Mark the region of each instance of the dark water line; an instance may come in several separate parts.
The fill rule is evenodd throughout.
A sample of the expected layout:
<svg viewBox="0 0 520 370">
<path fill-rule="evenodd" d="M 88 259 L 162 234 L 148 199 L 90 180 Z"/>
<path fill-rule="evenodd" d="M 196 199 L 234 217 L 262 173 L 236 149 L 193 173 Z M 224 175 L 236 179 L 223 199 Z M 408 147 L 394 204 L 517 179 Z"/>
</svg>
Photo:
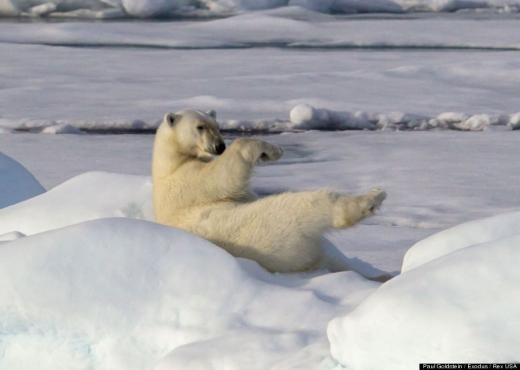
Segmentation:
<svg viewBox="0 0 520 370">
<path fill-rule="evenodd" d="M 144 44 L 138 43 L 117 43 L 105 42 L 97 43 L 41 42 L 24 42 L 0 41 L 0 44 L 35 45 L 54 47 L 86 48 L 95 49 L 133 49 L 156 50 L 215 50 L 262 49 L 269 48 L 293 50 L 310 50 L 323 51 L 330 50 L 339 51 L 343 50 L 347 51 L 354 50 L 383 51 L 479 51 L 502 52 L 520 51 L 520 46 L 482 46 L 460 45 L 429 45 L 411 44 L 399 45 L 377 44 L 361 45 L 350 43 L 324 44 L 319 44 L 279 41 L 281 42 L 237 43 L 211 46 L 213 45 L 202 46 L 178 45 Z"/>
</svg>

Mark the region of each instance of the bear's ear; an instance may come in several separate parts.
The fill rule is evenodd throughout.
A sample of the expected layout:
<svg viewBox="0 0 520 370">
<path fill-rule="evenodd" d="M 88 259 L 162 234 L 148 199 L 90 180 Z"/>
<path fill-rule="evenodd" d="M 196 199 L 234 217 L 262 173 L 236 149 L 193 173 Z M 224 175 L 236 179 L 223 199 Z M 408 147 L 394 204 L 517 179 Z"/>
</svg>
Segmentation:
<svg viewBox="0 0 520 370">
<path fill-rule="evenodd" d="M 213 118 L 214 119 L 216 119 L 216 111 L 214 110 L 210 110 L 205 113 L 207 114 Z"/>
<path fill-rule="evenodd" d="M 164 118 L 164 122 L 165 120 L 171 128 L 172 127 L 175 125 L 176 121 L 178 121 L 180 117 L 180 115 L 173 113 L 167 113 Z"/>
</svg>

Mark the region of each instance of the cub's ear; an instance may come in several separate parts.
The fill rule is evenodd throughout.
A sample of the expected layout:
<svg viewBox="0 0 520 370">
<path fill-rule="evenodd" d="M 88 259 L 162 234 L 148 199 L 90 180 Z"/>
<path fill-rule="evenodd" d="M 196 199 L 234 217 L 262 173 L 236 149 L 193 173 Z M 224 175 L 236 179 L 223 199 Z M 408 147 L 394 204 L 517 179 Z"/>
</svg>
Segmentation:
<svg viewBox="0 0 520 370">
<path fill-rule="evenodd" d="M 178 120 L 180 119 L 180 115 L 173 113 L 167 113 L 164 117 L 164 121 L 166 121 L 170 127 L 173 127 Z"/>
<path fill-rule="evenodd" d="M 207 114 L 213 118 L 214 119 L 216 119 L 216 111 L 214 110 L 210 110 L 205 113 Z"/>
</svg>

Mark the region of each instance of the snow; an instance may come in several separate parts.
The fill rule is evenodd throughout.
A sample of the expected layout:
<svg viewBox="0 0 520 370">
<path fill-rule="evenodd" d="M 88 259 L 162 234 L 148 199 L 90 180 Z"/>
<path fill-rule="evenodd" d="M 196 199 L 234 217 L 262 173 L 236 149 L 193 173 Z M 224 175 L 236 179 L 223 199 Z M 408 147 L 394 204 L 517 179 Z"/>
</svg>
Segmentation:
<svg viewBox="0 0 520 370">
<path fill-rule="evenodd" d="M 151 191 L 151 183 L 148 177 L 97 172 L 88 172 L 71 179 L 48 191 L 25 202 L 18 203 L 4 209 L 0 213 L 0 234 L 17 231 L 27 234 L 33 234 L 93 219 L 112 217 L 126 217 L 152 220 Z"/>
<path fill-rule="evenodd" d="M 19 202 L 26 199 L 33 197 L 45 191 L 45 190 L 37 180 L 20 163 L 0 152 L 0 209 Z"/>
<path fill-rule="evenodd" d="M 298 6 L 318 12 L 347 14 L 360 13 L 397 13 L 421 11 L 426 12 L 451 12 L 459 10 L 486 9 L 492 9 L 498 12 L 518 12 L 519 4 L 517 0 L 373 0 L 366 1 L 352 0 L 207 0 L 203 1 L 187 0 L 113 0 L 107 1 L 93 0 L 46 2 L 46 0 L 27 1 L 21 0 L 1 0 L 0 5 L 0 16 L 41 16 L 64 17 L 97 18 L 111 18 L 134 17 L 144 18 L 182 16 L 197 16 L 201 17 L 229 15 L 245 11 L 267 9 L 290 6 Z"/>
<path fill-rule="evenodd" d="M 143 221 L 126 219 L 100 219 L 20 239 L 3 245 L 0 249 L 0 309 L 2 341 L 0 341 L 0 369 L 88 369 L 151 369 L 157 365 L 161 369 L 186 368 L 205 368 L 214 364 L 238 369 L 240 364 L 252 359 L 250 369 L 265 369 L 292 358 L 298 363 L 298 357 L 324 357 L 320 343 L 325 343 L 324 328 L 327 322 L 339 312 L 351 309 L 378 285 L 349 272 L 318 276 L 297 276 L 271 275 L 250 262 L 236 260 L 221 249 L 188 233 Z M 244 350 L 219 356 L 217 349 L 246 342 L 250 343 Z M 299 354 L 304 349 L 312 353 Z M 208 347 L 213 348 L 206 357 Z"/>
<path fill-rule="evenodd" d="M 345 130 L 413 130 L 417 131 L 434 130 L 481 131 L 498 127 L 508 130 L 518 129 L 520 113 L 508 115 L 504 114 L 477 114 L 471 115 L 459 112 L 444 112 L 435 117 L 401 112 L 382 113 L 358 111 L 352 112 L 313 107 L 309 104 L 303 103 L 295 106 L 290 110 L 288 120 L 279 118 L 271 119 L 243 120 L 220 120 L 219 127 L 224 132 L 269 133 L 294 132 L 308 130 L 322 130 L 326 131 Z M 100 122 L 96 121 L 77 121 L 69 123 L 61 123 L 53 121 L 37 120 L 20 120 L 18 121 L 6 121 L 6 125 L 12 130 L 25 131 L 48 134 L 81 134 L 87 132 L 108 133 L 127 132 L 151 132 L 157 128 L 161 121 L 146 123 L 139 120 L 131 121 Z"/>
<path fill-rule="evenodd" d="M 515 129 L 520 129 L 520 113 L 515 113 L 517 114 L 512 115 L 510 119 L 510 124 L 512 128 L 512 129 L 517 130 Z"/>
<path fill-rule="evenodd" d="M 0 369 L 71 369 L 176 369 L 180 368 L 201 369 L 335 369 L 338 362 L 352 369 L 376 368 L 383 361 L 391 369 L 413 368 L 419 361 L 486 362 L 516 361 L 520 326 L 513 320 L 520 307 L 517 291 L 520 275 L 515 265 L 519 251 L 518 212 L 470 222 L 439 233 L 418 243 L 407 252 L 402 274 L 381 286 L 352 272 L 326 274 L 322 271 L 304 274 L 270 274 L 251 261 L 234 258 L 218 247 L 185 232 L 151 223 L 149 177 L 141 176 L 91 172 L 75 177 L 43 194 L 3 209 L 0 214 L 0 309 L 2 332 Z M 384 222 L 400 208 L 394 203 L 367 224 L 346 232 L 354 242 L 366 241 L 379 233 L 389 249 L 377 253 L 386 258 L 397 251 L 392 246 Z M 284 170 L 295 188 L 294 170 L 301 165 L 295 159 L 293 149 L 289 147 L 287 160 L 279 166 L 261 167 L 254 184 L 265 190 L 278 184 L 276 172 Z M 277 140 L 301 141 L 314 136 L 307 144 L 319 142 L 328 147 L 327 156 L 335 156 L 333 137 L 310 134 L 276 136 Z M 374 133 L 359 133 L 356 138 L 373 137 Z M 406 233 L 406 227 L 398 227 L 398 234 Z M 305 167 L 313 164 L 307 156 Z M 398 133 L 383 133 L 394 138 Z M 331 355 L 326 335 L 327 324 Z M 328 168 L 320 162 L 321 172 Z"/>
<path fill-rule="evenodd" d="M 496 240 L 513 236 L 520 233 L 520 213 L 516 212 L 512 213 L 507 213 L 484 219 L 468 222 L 443 231 L 418 242 L 408 250 L 404 257 L 402 271 L 408 271 L 431 261 L 442 256 L 449 254 L 460 249 L 475 245 L 486 243 Z"/>
<path fill-rule="evenodd" d="M 497 16 L 484 19 L 487 27 L 480 26 L 483 20 L 461 15 L 449 17 L 423 17 L 369 19 L 329 16 L 305 10 L 292 6 L 284 11 L 274 10 L 245 13 L 230 17 L 204 21 L 160 22 L 145 21 L 137 22 L 104 22 L 94 23 L 89 21 L 33 23 L 3 22 L 0 26 L 3 31 L 0 35 L 0 43 L 40 45 L 97 47 L 135 47 L 153 49 L 181 49 L 185 51 L 201 49 L 234 49 L 271 46 L 277 48 L 301 50 L 323 49 L 338 50 L 365 49 L 421 49 L 479 51 L 515 51 L 519 49 L 520 35 L 510 32 L 518 26 L 518 17 Z M 408 73 L 414 71 L 413 65 L 402 65 L 395 73 Z M 487 76 L 474 76 L 467 70 L 454 70 L 460 74 L 464 74 L 478 80 Z M 467 60 L 467 65 L 474 65 L 479 60 Z M 494 70 L 497 75 L 503 74 L 504 70 Z"/>
<path fill-rule="evenodd" d="M 0 235 L 0 243 L 7 242 L 21 238 L 25 236 L 26 235 L 17 231 L 13 231 L 11 232 L 5 233 Z"/>
<path fill-rule="evenodd" d="M 166 112 L 192 107 L 216 110 L 224 128 L 231 130 L 280 132 L 301 129 L 342 129 L 357 128 L 478 130 L 498 126 L 505 128 L 518 128 L 517 86 L 520 81 L 517 51 L 520 41 L 517 18 L 475 19 L 458 15 L 447 17 L 388 19 L 339 18 L 291 8 L 245 13 L 233 17 L 208 21 L 156 22 L 0 22 L 0 68 L 3 72 L 0 87 L 0 131 L 63 132 L 127 132 L 152 131 Z M 291 110 L 306 103 L 317 112 L 326 112 L 323 119 L 301 126 L 290 119 Z M 453 121 L 441 118 L 452 112 L 468 117 Z"/>
<path fill-rule="evenodd" d="M 398 270 L 402 256 L 414 242 L 403 263 L 403 274 L 382 285 L 367 280 L 353 272 L 327 274 L 322 271 L 304 274 L 270 274 L 249 260 L 235 259 L 218 247 L 184 232 L 151 223 L 149 165 L 153 135 L 8 135 L 0 138 L 0 146 L 35 169 L 50 191 L 0 210 L 0 350 L 0 369 L 133 369 L 332 369 L 339 368 L 337 361 L 354 369 L 375 368 L 374 362 L 384 360 L 402 370 L 418 359 L 470 361 L 514 361 L 520 329 L 513 319 L 519 307 L 516 291 L 520 277 L 514 264 L 518 257 L 518 206 L 510 201 L 518 198 L 518 163 L 509 160 L 518 147 L 516 137 L 507 131 L 476 132 L 472 135 L 455 131 L 421 132 L 364 131 L 327 133 L 311 132 L 263 137 L 285 148 L 285 156 L 280 162 L 258 168 L 251 185 L 260 194 L 324 186 L 357 193 L 379 184 L 390 194 L 380 214 L 353 228 L 326 236 L 349 258 L 354 269 L 365 273 Z M 506 212 L 516 207 L 516 212 L 456 227 L 416 243 L 433 232 L 469 219 Z M 111 171 L 136 173 L 83 172 L 96 167 Z M 65 153 L 56 172 L 57 153 Z M 444 336 L 458 327 L 460 335 Z M 79 173 L 62 184 L 55 183 Z M 425 333 L 418 341 L 417 332 Z"/>
<path fill-rule="evenodd" d="M 299 104 L 291 109 L 289 114 L 291 123 L 294 125 L 293 128 L 298 129 L 327 129 L 331 130 L 360 129 L 374 129 L 378 126 L 376 122 L 378 119 L 372 115 L 362 112 L 351 113 L 349 112 L 338 112 L 330 110 L 314 108 L 308 104 Z"/>
<path fill-rule="evenodd" d="M 436 256 L 438 246 L 449 245 L 452 252 L 429 261 L 422 259 L 421 264 L 383 285 L 352 312 L 343 317 L 335 319 L 329 324 L 328 333 L 333 357 L 349 369 L 377 369 L 384 363 L 386 369 L 415 369 L 418 363 L 474 363 L 517 362 L 520 343 L 520 323 L 517 314 L 520 309 L 520 271 L 516 263 L 520 257 L 520 234 L 517 227 L 518 215 L 499 216 L 492 221 L 488 220 L 478 221 L 437 235 L 422 247 Z M 495 234 L 489 229 L 489 241 L 473 244 L 471 231 L 489 228 L 493 222 L 499 227 Z M 498 221 L 508 222 L 509 227 L 502 228 Z M 462 239 L 469 243 L 464 248 L 460 244 Z M 503 233 L 511 236 L 500 237 Z M 482 233 L 479 239 L 484 240 Z"/>
<path fill-rule="evenodd" d="M 494 126 L 505 126 L 511 129 L 516 127 L 519 114 L 493 116 L 486 114 L 477 114 L 469 116 L 463 113 L 445 112 L 440 114 L 436 117 L 431 117 L 408 114 L 402 112 L 384 113 L 377 114 L 359 111 L 355 112 L 340 112 L 332 110 L 315 108 L 307 104 L 299 104 L 290 110 L 290 124 L 267 127 L 267 130 L 276 130 L 287 131 L 291 129 L 313 130 L 341 130 L 364 129 L 368 130 L 383 129 L 408 130 L 453 129 L 463 131 L 481 131 Z"/>
<path fill-rule="evenodd" d="M 44 128 L 43 128 L 41 132 L 47 134 L 80 134 L 81 130 L 77 127 L 74 126 L 70 124 L 55 124 L 57 125 L 48 126 Z"/>
<path fill-rule="evenodd" d="M 31 173 L 0 153 L 0 186 L 16 181 L 16 199 L 1 190 L 0 200 L 9 198 L 9 205 L 0 210 L 0 369 L 268 369 L 357 370 L 386 368 L 411 369 L 425 361 L 519 361 L 519 273 L 517 269 L 519 236 L 518 137 L 519 32 L 518 0 L 396 0 L 345 1 L 291 0 L 105 0 L 51 1 L 0 0 L 0 16 L 19 15 L 42 19 L 3 19 L 0 23 L 0 150 L 23 164 Z M 187 233 L 152 223 L 149 170 L 153 135 L 99 135 L 95 133 L 152 132 L 165 112 L 189 108 L 215 110 L 229 142 L 238 132 L 284 133 L 259 137 L 284 147 L 282 161 L 258 167 L 250 184 L 259 195 L 324 187 L 357 194 L 379 185 L 390 194 L 380 212 L 353 228 L 327 234 L 326 250 L 348 260 L 353 269 L 374 276 L 382 272 L 404 272 L 384 285 L 366 280 L 354 272 L 335 273 L 269 274 L 251 261 L 234 258 L 216 246 Z M 45 20 L 49 17 L 108 18 L 169 17 L 173 19 L 106 22 Z M 349 14 L 375 11 L 389 14 Z"/>
</svg>

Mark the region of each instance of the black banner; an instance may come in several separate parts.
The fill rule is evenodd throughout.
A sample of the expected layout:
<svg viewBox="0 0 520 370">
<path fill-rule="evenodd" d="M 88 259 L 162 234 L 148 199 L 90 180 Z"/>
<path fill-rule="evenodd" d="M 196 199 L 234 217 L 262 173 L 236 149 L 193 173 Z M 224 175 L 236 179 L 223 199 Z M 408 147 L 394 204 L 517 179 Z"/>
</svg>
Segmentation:
<svg viewBox="0 0 520 370">
<path fill-rule="evenodd" d="M 512 369 L 516 369 L 520 370 L 520 363 L 421 363 L 419 367 L 420 370 L 453 370 L 451 369 L 459 370 L 457 369 L 463 370 L 470 369 L 479 370 Z"/>
</svg>

